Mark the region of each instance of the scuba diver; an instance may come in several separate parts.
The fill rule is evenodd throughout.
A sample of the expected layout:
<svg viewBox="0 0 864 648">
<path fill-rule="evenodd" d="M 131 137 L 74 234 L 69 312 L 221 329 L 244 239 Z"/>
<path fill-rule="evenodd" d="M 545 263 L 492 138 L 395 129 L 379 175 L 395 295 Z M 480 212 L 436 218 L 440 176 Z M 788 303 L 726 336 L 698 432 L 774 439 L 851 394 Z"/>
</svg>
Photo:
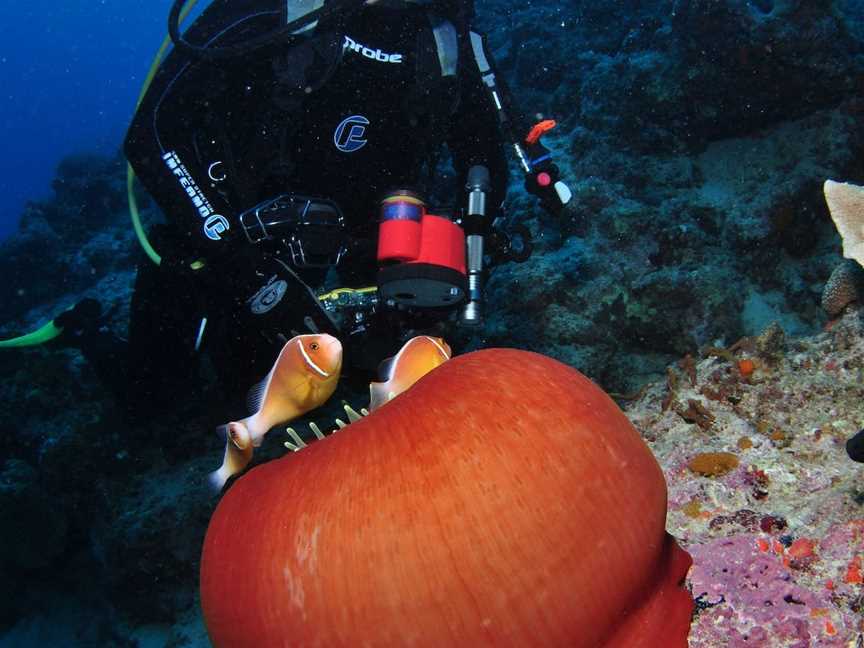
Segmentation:
<svg viewBox="0 0 864 648">
<path fill-rule="evenodd" d="M 79 347 L 105 383 L 113 387 L 129 412 L 170 407 L 199 383 L 198 368 L 205 351 L 224 390 L 233 398 L 264 376 L 284 343 L 296 334 L 318 332 L 338 336 L 346 350 L 345 367 L 368 371 L 415 333 L 440 331 L 458 317 L 466 324 L 479 324 L 484 258 L 508 259 L 513 237 L 498 225 L 509 179 L 506 149 L 514 151 L 529 190 L 549 213 L 559 214 L 571 194 L 540 138 L 555 122 L 527 123 L 496 72 L 483 36 L 472 29 L 473 3 L 469 0 L 214 0 L 182 35 L 178 26 L 185 0 L 176 1 L 168 21 L 173 46 L 144 93 L 125 139 L 125 153 L 138 178 L 168 220 L 139 236 L 151 259 L 142 260 L 134 287 L 128 342 L 107 329 L 98 302 L 86 299 L 53 321 L 61 333 L 57 343 Z M 439 161 L 446 145 L 458 186 L 447 195 L 451 203 L 432 206 L 425 198 L 441 194 Z"/>
</svg>

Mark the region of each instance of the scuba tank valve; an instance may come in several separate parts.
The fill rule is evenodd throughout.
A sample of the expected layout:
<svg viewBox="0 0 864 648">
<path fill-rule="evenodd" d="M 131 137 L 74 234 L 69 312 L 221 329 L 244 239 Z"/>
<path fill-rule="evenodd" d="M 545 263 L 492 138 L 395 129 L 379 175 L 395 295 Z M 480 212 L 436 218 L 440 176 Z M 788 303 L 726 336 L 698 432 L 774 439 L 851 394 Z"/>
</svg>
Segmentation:
<svg viewBox="0 0 864 648">
<path fill-rule="evenodd" d="M 491 187 L 489 172 L 486 167 L 478 165 L 470 168 L 467 179 L 466 188 L 468 192 L 468 208 L 462 223 L 466 236 L 466 254 L 468 281 L 468 300 L 462 310 L 461 321 L 464 325 L 477 326 L 483 324 L 483 283 L 484 235 L 487 228 L 486 208 L 487 196 Z"/>
</svg>

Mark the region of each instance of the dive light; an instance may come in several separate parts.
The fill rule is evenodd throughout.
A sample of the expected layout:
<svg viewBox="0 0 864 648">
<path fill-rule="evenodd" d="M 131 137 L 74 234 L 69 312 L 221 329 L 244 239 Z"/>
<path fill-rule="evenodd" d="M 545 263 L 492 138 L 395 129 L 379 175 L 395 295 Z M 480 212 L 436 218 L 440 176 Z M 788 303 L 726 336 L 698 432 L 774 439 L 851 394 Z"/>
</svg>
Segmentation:
<svg viewBox="0 0 864 648">
<path fill-rule="evenodd" d="M 468 193 L 468 207 L 462 223 L 466 236 L 466 248 L 468 284 L 467 302 L 463 308 L 461 318 L 463 325 L 478 326 L 483 323 L 483 281 L 484 235 L 487 225 L 487 196 L 491 188 L 490 176 L 487 167 L 478 165 L 470 168 L 467 178 L 466 189 Z"/>
</svg>

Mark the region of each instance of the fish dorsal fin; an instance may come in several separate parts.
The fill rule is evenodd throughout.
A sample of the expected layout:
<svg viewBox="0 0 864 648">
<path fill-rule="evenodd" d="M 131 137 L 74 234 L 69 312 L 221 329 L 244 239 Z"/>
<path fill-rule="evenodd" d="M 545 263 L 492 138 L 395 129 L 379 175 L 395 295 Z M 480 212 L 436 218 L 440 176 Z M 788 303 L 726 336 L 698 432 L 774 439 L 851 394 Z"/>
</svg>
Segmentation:
<svg viewBox="0 0 864 648">
<path fill-rule="evenodd" d="M 393 370 L 397 356 L 392 356 L 380 362 L 377 371 L 377 376 L 380 381 L 385 382 L 391 380 Z"/>
<path fill-rule="evenodd" d="M 296 338 L 293 338 L 282 347 L 272 367 L 262 380 L 251 388 L 247 394 L 247 405 L 251 415 L 257 414 L 262 408 L 269 388 L 273 380 L 274 374 L 285 356 L 291 352 L 292 344 Z"/>
<path fill-rule="evenodd" d="M 396 354 L 384 360 L 379 364 L 378 371 L 379 382 L 387 383 L 393 379 L 395 370 L 398 366 L 402 357 L 410 347 L 416 343 L 417 338 L 413 338 L 402 346 Z"/>
<path fill-rule="evenodd" d="M 247 394 L 246 404 L 250 414 L 253 415 L 259 411 L 262 407 L 263 403 L 271 377 L 272 371 L 271 371 L 259 382 L 251 387 Z"/>
</svg>

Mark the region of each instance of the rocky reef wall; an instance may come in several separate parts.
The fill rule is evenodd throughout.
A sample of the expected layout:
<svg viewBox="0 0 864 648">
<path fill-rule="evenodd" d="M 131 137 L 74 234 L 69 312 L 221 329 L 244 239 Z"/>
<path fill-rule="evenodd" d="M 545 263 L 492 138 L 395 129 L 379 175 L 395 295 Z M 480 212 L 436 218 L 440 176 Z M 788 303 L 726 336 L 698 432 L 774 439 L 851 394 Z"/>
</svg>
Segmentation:
<svg viewBox="0 0 864 648">
<path fill-rule="evenodd" d="M 690 0 L 601 3 L 488 1 L 477 5 L 500 69 L 527 113 L 555 118 L 559 125 L 546 139 L 575 195 L 563 217 L 552 220 L 514 181 L 507 205 L 510 221 L 528 224 L 536 241 L 535 255 L 525 263 L 499 266 L 488 279 L 486 327 L 478 335 L 460 334 L 463 347 L 513 346 L 541 351 L 575 366 L 617 396 L 662 463 L 670 485 L 670 531 L 682 538 L 697 560 L 690 582 L 703 604 L 691 646 L 844 646 L 860 637 L 861 583 L 844 580 L 862 550 L 860 474 L 842 452 L 842 440 L 861 427 L 862 314 L 853 306 L 834 326 L 820 307 L 821 290 L 840 257 L 840 244 L 820 192 L 826 177 L 864 183 L 864 5 L 854 0 Z M 15 432 L 0 461 L 0 585 L 12 595 L 0 615 L 1 645 L 29 645 L 205 645 L 195 599 L 197 555 L 213 501 L 200 486 L 221 455 L 207 416 L 127 424 L 76 351 L 43 348 L 0 352 L 0 411 Z M 123 161 L 81 154 L 59 165 L 53 199 L 28 205 L 18 234 L 0 244 L 0 296 L 3 336 L 31 329 L 88 294 L 112 308 L 109 324 L 123 333 L 138 250 L 127 219 Z M 717 566 L 726 559 L 740 570 L 758 569 L 777 613 L 769 620 L 746 611 L 759 603 Z M 688 466 L 701 452 L 731 453 L 738 463 L 726 474 L 700 474 Z M 748 357 L 758 362 L 752 377 L 742 377 L 737 362 Z M 140 196 L 147 223 L 160 215 Z M 756 344 L 765 331 L 774 330 L 773 343 Z"/>
</svg>

